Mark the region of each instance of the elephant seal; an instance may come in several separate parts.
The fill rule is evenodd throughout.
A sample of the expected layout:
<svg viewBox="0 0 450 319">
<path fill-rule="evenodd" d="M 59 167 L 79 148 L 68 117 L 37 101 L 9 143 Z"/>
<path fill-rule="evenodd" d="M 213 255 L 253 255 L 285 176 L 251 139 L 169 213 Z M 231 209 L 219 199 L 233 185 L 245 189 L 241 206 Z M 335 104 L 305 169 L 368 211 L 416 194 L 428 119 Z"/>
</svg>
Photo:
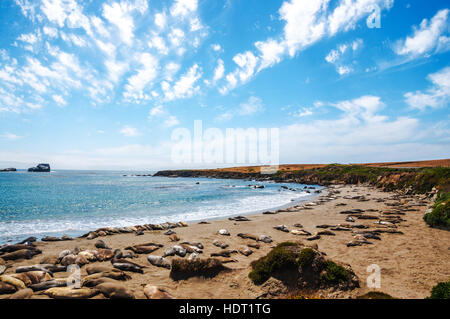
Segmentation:
<svg viewBox="0 0 450 319">
<path fill-rule="evenodd" d="M 21 266 L 17 267 L 15 271 L 16 273 L 20 273 L 32 271 L 43 271 L 48 273 L 52 276 L 54 272 L 62 272 L 66 271 L 66 267 L 65 266 L 61 266 L 50 264 L 35 264 L 37 265 L 25 266 Z"/>
<path fill-rule="evenodd" d="M 16 292 L 9 297 L 9 299 L 29 299 L 34 293 L 34 291 L 32 289 L 28 288 L 24 289 L 23 289 Z"/>
<path fill-rule="evenodd" d="M 3 265 L 0 265 L 0 275 L 1 275 L 6 271 L 7 267 Z"/>
<path fill-rule="evenodd" d="M 89 275 L 97 273 L 105 272 L 110 271 L 114 271 L 114 268 L 113 268 L 108 265 L 98 265 L 92 264 L 94 265 L 89 265 L 85 267 L 86 271 L 88 274 Z"/>
<path fill-rule="evenodd" d="M 80 256 L 84 257 L 87 261 L 92 262 L 98 261 L 97 260 L 97 258 L 95 256 L 96 251 L 86 250 L 78 253 L 78 256 Z"/>
<path fill-rule="evenodd" d="M 13 293 L 17 291 L 17 289 L 14 285 L 4 282 L 0 281 L 0 294 L 9 294 Z"/>
<path fill-rule="evenodd" d="M 52 278 L 47 272 L 43 271 L 27 271 L 29 272 L 25 272 L 13 274 L 10 276 L 19 279 L 24 282 L 26 286 L 28 286 L 32 284 L 36 284 L 49 280 L 53 279 Z"/>
<path fill-rule="evenodd" d="M 18 243 L 19 244 L 30 244 L 37 241 L 37 238 L 33 236 L 31 237 L 29 237 Z"/>
<path fill-rule="evenodd" d="M 84 287 L 84 288 L 75 289 L 70 287 L 55 287 L 42 292 L 41 293 L 55 299 L 84 299 L 92 297 L 100 293 L 97 289 L 92 289 Z"/>
<path fill-rule="evenodd" d="M 106 282 L 98 285 L 95 288 L 99 291 L 106 297 L 112 299 L 133 299 L 135 298 L 133 294 L 129 291 L 127 289 L 123 284 L 110 282 Z"/>
<path fill-rule="evenodd" d="M 155 266 L 164 268 L 169 269 L 170 269 L 170 263 L 166 258 L 159 256 L 153 255 L 149 255 L 148 254 L 147 259 L 149 262 L 151 264 Z"/>
<path fill-rule="evenodd" d="M 148 284 L 144 287 L 144 294 L 147 298 L 148 299 L 173 299 L 173 297 L 167 292 L 164 289 Z"/>
<path fill-rule="evenodd" d="M 229 244 L 228 244 L 224 242 L 222 242 L 216 239 L 216 240 L 213 241 L 213 245 L 217 247 L 219 247 L 223 249 L 225 249 L 229 247 Z"/>
<path fill-rule="evenodd" d="M 127 263 L 112 263 L 113 267 L 121 270 L 126 271 L 134 272 L 143 274 L 143 269 L 133 264 Z"/>
<path fill-rule="evenodd" d="M 146 244 L 143 244 L 126 247 L 125 250 L 132 250 L 134 253 L 139 254 L 147 254 L 151 253 L 156 250 L 162 247 L 163 246 L 159 244 L 150 243 Z"/>
<path fill-rule="evenodd" d="M 26 259 L 30 259 L 32 258 L 36 255 L 42 253 L 42 251 L 38 249 L 32 248 L 34 249 L 22 249 L 2 255 L 1 258 L 6 261 L 11 260 Z"/>
<path fill-rule="evenodd" d="M 169 235 L 169 240 L 173 242 L 179 241 L 180 239 L 180 238 L 177 234 L 173 233 L 174 234 Z"/>
<path fill-rule="evenodd" d="M 40 291 L 45 290 L 56 287 L 66 287 L 67 285 L 67 279 L 65 278 L 59 278 L 51 280 L 50 280 L 35 284 L 30 285 L 29 288 L 30 288 L 34 291 Z"/>
<path fill-rule="evenodd" d="M 185 249 L 187 253 L 203 253 L 203 251 L 197 247 L 192 245 L 186 244 L 181 244 L 178 246 L 180 246 Z"/>
<path fill-rule="evenodd" d="M 26 287 L 24 282 L 19 279 L 16 278 L 9 275 L 1 275 L 0 277 L 0 281 L 7 284 L 14 286 L 17 289 L 25 289 Z"/>
<path fill-rule="evenodd" d="M 82 283 L 84 287 L 89 287 L 91 288 L 103 283 L 116 283 L 117 281 L 117 280 L 110 278 L 106 277 L 103 277 L 95 279 L 90 279 Z"/>
<path fill-rule="evenodd" d="M 99 240 L 94 244 L 96 248 L 110 249 L 103 240 L 99 239 L 101 240 Z"/>
<path fill-rule="evenodd" d="M 100 278 L 105 277 L 117 280 L 121 280 L 123 281 L 131 279 L 131 277 L 124 272 L 115 269 L 111 271 L 106 271 L 98 273 L 96 273 L 83 277 L 83 283 L 93 279 L 97 279 Z"/>
<path fill-rule="evenodd" d="M 240 253 L 245 256 L 247 257 L 253 253 L 253 250 L 248 247 L 241 247 L 243 248 L 239 249 L 239 253 Z"/>
<path fill-rule="evenodd" d="M 108 249 L 98 248 L 94 253 L 94 255 L 98 261 L 102 261 L 109 260 L 114 257 L 114 252 L 112 249 Z"/>
<path fill-rule="evenodd" d="M 20 250 L 26 249 L 33 250 L 37 248 L 33 245 L 21 244 L 14 244 L 12 245 L 8 245 L 0 246 L 0 254 L 5 253 L 9 253 L 14 252 Z"/>
</svg>

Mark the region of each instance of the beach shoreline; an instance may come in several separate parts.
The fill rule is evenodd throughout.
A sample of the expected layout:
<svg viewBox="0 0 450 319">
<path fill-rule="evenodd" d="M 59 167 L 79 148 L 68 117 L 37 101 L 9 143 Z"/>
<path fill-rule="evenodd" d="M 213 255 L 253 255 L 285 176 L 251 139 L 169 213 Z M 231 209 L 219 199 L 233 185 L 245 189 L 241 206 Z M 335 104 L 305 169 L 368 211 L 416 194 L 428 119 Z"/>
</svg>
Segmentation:
<svg viewBox="0 0 450 319">
<path fill-rule="evenodd" d="M 361 288 L 346 292 L 318 291 L 315 296 L 326 298 L 352 298 L 372 290 L 380 290 L 398 298 L 424 298 L 428 296 L 431 289 L 437 282 L 448 280 L 450 276 L 450 232 L 428 227 L 422 219 L 423 214 L 432 204 L 432 200 L 424 195 L 404 195 L 393 192 L 386 192 L 371 186 L 357 185 L 330 185 L 324 193 L 310 201 L 316 204 L 303 204 L 280 210 L 274 214 L 257 214 L 245 215 L 250 221 L 235 221 L 227 219 L 212 220 L 205 224 L 191 223 L 186 227 L 173 228 L 180 240 L 173 243 L 163 230 L 144 231 L 142 236 L 137 236 L 133 233 L 100 236 L 94 239 L 78 238 L 69 241 L 37 242 L 36 246 L 43 252 L 29 260 L 9 261 L 5 274 L 14 273 L 16 267 L 36 264 L 56 256 L 65 249 L 94 250 L 96 241 L 100 239 L 113 249 L 122 249 L 135 244 L 151 242 L 164 245 L 152 254 L 161 256 L 165 249 L 181 242 L 201 242 L 204 247 L 201 258 L 209 257 L 211 253 L 221 252 L 221 248 L 214 246 L 212 241 L 217 240 L 227 243 L 230 249 L 240 249 L 254 241 L 238 237 L 239 233 L 270 236 L 274 241 L 269 244 L 258 242 L 260 249 L 252 249 L 253 253 L 248 256 L 238 253 L 231 254 L 231 259 L 236 261 L 224 264 L 232 271 L 218 274 L 215 278 L 206 279 L 194 277 L 187 280 L 175 281 L 169 278 L 170 270 L 150 265 L 146 258 L 147 254 L 141 254 L 132 261 L 147 266 L 142 274 L 130 273 L 132 278 L 124 283 L 136 298 L 144 298 L 143 285 L 150 284 L 163 288 L 175 298 L 284 298 L 288 295 L 274 279 L 261 286 L 254 285 L 248 277 L 251 267 L 250 263 L 266 254 L 278 243 L 286 241 L 299 241 L 306 245 L 317 245 L 318 249 L 337 262 L 350 265 L 359 278 Z M 345 224 L 346 215 L 340 213 L 344 210 L 359 209 L 364 210 L 364 214 L 377 216 L 381 220 L 387 220 L 385 213 L 391 212 L 399 207 L 406 210 L 399 215 L 403 221 L 395 225 L 398 234 L 383 233 L 380 240 L 373 240 L 371 245 L 347 247 L 347 243 L 353 239 L 355 229 L 348 231 L 334 231 L 335 236 L 321 236 L 319 240 L 308 241 L 305 236 L 300 236 L 274 229 L 276 225 L 285 225 L 290 229 L 303 229 L 312 234 L 320 230 L 317 226 L 325 224 L 334 225 Z M 381 272 L 381 289 L 369 289 L 365 283 L 368 276 L 367 267 L 373 264 L 379 265 Z M 357 219 L 355 223 L 367 225 L 369 229 L 380 228 L 372 219 Z M 230 231 L 230 236 L 223 236 L 217 233 L 221 228 Z M 65 278 L 69 274 L 63 272 L 54 274 L 55 278 Z M 34 294 L 31 298 L 49 298 L 45 295 Z M 93 263 L 112 266 L 109 261 Z M 87 275 L 84 265 L 81 269 L 82 277 Z M 169 261 L 177 257 L 166 257 Z M 293 227 L 299 223 L 303 227 Z M 0 295 L 1 299 L 9 295 Z"/>
</svg>

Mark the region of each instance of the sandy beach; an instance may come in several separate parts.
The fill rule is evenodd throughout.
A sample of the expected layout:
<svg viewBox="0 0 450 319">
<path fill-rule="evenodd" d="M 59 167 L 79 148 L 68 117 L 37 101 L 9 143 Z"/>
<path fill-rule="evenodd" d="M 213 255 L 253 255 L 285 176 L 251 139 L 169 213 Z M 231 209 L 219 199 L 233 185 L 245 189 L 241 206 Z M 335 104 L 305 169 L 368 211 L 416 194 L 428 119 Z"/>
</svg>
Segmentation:
<svg viewBox="0 0 450 319">
<path fill-rule="evenodd" d="M 345 292 L 315 292 L 314 297 L 335 298 L 349 298 L 358 296 L 375 289 L 369 289 L 365 283 L 368 276 L 367 267 L 372 264 L 377 264 L 381 269 L 381 289 L 376 289 L 398 298 L 426 298 L 436 283 L 450 279 L 450 231 L 431 228 L 421 219 L 425 211 L 433 203 L 423 195 L 401 195 L 391 192 L 384 192 L 368 186 L 330 186 L 330 187 L 312 201 L 313 204 L 307 203 L 279 211 L 275 214 L 260 214 L 246 216 L 250 221 L 212 220 L 204 224 L 192 223 L 185 227 L 173 229 L 183 242 L 201 242 L 204 247 L 201 258 L 209 257 L 211 253 L 220 252 L 221 248 L 214 246 L 213 241 L 217 239 L 230 245 L 227 249 L 239 249 L 255 241 L 238 237 L 238 233 L 271 236 L 273 243 L 259 242 L 260 249 L 251 248 L 254 252 L 248 257 L 238 253 L 232 254 L 230 258 L 235 261 L 224 264 L 232 271 L 223 272 L 211 279 L 198 278 L 176 281 L 169 278 L 170 270 L 153 266 L 146 259 L 147 254 L 141 254 L 131 261 L 147 266 L 143 274 L 127 272 L 132 278 L 124 283 L 136 298 L 145 298 L 143 287 L 148 284 L 154 285 L 164 289 L 175 298 L 286 298 L 290 293 L 282 289 L 275 279 L 271 279 L 261 286 L 255 286 L 248 277 L 251 262 L 265 255 L 278 243 L 286 241 L 299 241 L 307 245 L 318 245 L 318 249 L 334 261 L 351 265 L 360 282 L 360 288 Z M 9 261 L 5 274 L 12 274 L 18 266 L 37 264 L 46 257 L 57 256 L 63 250 L 77 247 L 82 250 L 95 248 L 94 243 L 101 238 L 111 249 L 124 248 L 131 245 L 151 242 L 165 245 L 151 254 L 162 256 L 166 248 L 175 245 L 163 231 L 145 231 L 143 235 L 137 236 L 133 233 L 99 237 L 95 239 L 77 238 L 70 241 L 46 242 L 36 242 L 37 247 L 43 252 L 29 260 Z M 381 240 L 371 240 L 372 244 L 352 247 L 346 247 L 355 234 L 347 230 L 333 232 L 336 236 L 321 236 L 319 240 L 307 241 L 306 237 L 274 229 L 278 225 L 286 225 L 288 229 L 303 229 L 312 234 L 323 229 L 315 227 L 324 224 L 334 226 L 341 224 L 366 225 L 369 230 L 378 229 L 394 229 L 402 233 L 381 233 Z M 362 209 L 366 215 L 388 218 L 384 213 L 396 210 L 402 221 L 390 226 L 375 224 L 376 219 L 359 219 L 355 216 L 355 223 L 348 223 L 343 210 Z M 59 272 L 54 274 L 55 278 L 67 277 L 69 273 Z M 231 236 L 224 236 L 217 233 L 221 229 L 227 229 Z M 49 298 L 45 295 L 35 293 L 31 298 Z M 94 264 L 112 265 L 109 261 Z M 86 275 L 85 265 L 82 269 L 82 277 Z M 0 298 L 10 297 L 4 293 Z M 303 227 L 293 227 L 300 223 Z M 180 257 L 167 257 L 168 260 Z M 101 294 L 93 298 L 102 298 Z"/>
</svg>

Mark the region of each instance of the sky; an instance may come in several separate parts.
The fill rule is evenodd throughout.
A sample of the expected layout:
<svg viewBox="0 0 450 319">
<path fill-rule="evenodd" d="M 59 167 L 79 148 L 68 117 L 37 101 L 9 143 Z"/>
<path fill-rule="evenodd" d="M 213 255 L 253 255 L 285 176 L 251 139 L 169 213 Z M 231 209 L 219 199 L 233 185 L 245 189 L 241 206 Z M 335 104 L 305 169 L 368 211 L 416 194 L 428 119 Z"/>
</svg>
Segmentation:
<svg viewBox="0 0 450 319">
<path fill-rule="evenodd" d="M 450 157 L 450 14 L 448 1 L 400 0 L 178 0 L 170 1 L 144 0 L 86 1 L 64 0 L 2 0 L 0 4 L 0 167 L 26 168 L 44 162 L 57 169 L 157 169 L 181 167 L 209 167 L 230 166 L 223 163 L 176 164 L 171 158 L 174 130 L 178 128 L 193 130 L 194 120 L 201 120 L 204 128 L 216 128 L 224 132 L 228 128 L 279 128 L 279 158 L 281 163 L 353 163 L 439 159 Z"/>
</svg>

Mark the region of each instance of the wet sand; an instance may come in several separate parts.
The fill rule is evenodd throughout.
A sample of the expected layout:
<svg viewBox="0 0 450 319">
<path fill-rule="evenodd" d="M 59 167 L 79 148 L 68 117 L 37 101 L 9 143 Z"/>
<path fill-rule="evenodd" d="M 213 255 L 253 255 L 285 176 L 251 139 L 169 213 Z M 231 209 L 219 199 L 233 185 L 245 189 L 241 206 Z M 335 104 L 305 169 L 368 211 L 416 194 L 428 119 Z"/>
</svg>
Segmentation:
<svg viewBox="0 0 450 319">
<path fill-rule="evenodd" d="M 233 271 L 221 273 L 213 279 L 193 278 L 176 282 L 169 278 L 169 270 L 150 265 L 146 258 L 147 254 L 142 254 L 131 260 L 149 267 L 144 269 L 144 274 L 127 273 L 133 278 L 123 283 L 134 293 L 136 298 L 145 298 L 143 288 L 147 283 L 164 288 L 175 298 L 255 298 L 263 296 L 269 291 L 272 298 L 286 296 L 279 293 L 276 281 L 270 280 L 266 285 L 256 286 L 247 278 L 251 268 L 250 263 L 268 253 L 273 246 L 284 241 L 299 241 L 309 244 L 317 244 L 320 251 L 325 252 L 329 258 L 342 263 L 350 264 L 360 281 L 361 288 L 348 292 L 337 294 L 319 291 L 315 296 L 345 298 L 358 296 L 372 290 L 365 285 L 368 276 L 367 267 L 372 264 L 377 264 L 381 269 L 381 291 L 398 298 L 423 298 L 429 296 L 431 288 L 438 282 L 448 280 L 450 276 L 450 231 L 430 228 L 425 223 L 422 218 L 424 211 L 432 205 L 431 201 L 423 196 L 397 196 L 396 193 L 386 192 L 367 186 L 331 186 L 329 190 L 339 192 L 328 197 L 326 191 L 311 201 L 318 205 L 306 206 L 302 204 L 275 214 L 260 214 L 247 216 L 251 221 L 210 220 L 208 224 L 192 223 L 187 227 L 173 229 L 182 241 L 201 242 L 204 247 L 201 258 L 208 257 L 213 253 L 222 250 L 211 243 L 217 239 L 230 245 L 227 249 L 238 249 L 255 241 L 238 237 L 238 233 L 272 236 L 273 242 L 269 244 L 259 242 L 261 249 L 253 249 L 254 253 L 247 257 L 239 253 L 230 255 L 236 262 L 225 264 Z M 316 225 L 327 224 L 333 225 L 345 224 L 347 215 L 339 213 L 344 210 L 361 209 L 365 211 L 364 215 L 380 216 L 380 212 L 392 212 L 397 206 L 387 206 L 391 203 L 407 209 L 401 217 L 404 221 L 395 225 L 403 234 L 381 234 L 381 240 L 369 240 L 374 244 L 351 247 L 345 246 L 354 236 L 351 231 L 333 231 L 337 236 L 324 236 L 314 241 L 307 241 L 306 237 L 280 231 L 272 228 L 277 225 L 284 224 L 291 230 L 299 228 L 292 225 L 299 223 L 303 225 L 303 229 L 313 234 L 321 229 Z M 6 274 L 13 273 L 17 266 L 38 264 L 45 256 L 57 256 L 61 250 L 77 248 L 83 249 L 95 249 L 94 244 L 100 238 L 110 247 L 123 249 L 128 246 L 141 243 L 153 242 L 165 245 L 151 254 L 162 255 L 167 247 L 175 245 L 163 231 L 147 231 L 139 237 L 134 234 L 119 234 L 90 240 L 79 238 L 69 241 L 35 243 L 44 252 L 31 259 L 7 263 L 12 266 L 6 270 Z M 374 224 L 375 220 L 359 220 L 355 218 L 355 224 L 368 225 L 370 231 L 382 226 Z M 227 229 L 232 236 L 224 236 L 217 233 L 219 229 Z M 68 277 L 68 273 L 55 273 L 55 278 Z M 363 195 L 368 201 L 348 198 Z M 111 265 L 109 261 L 95 264 Z M 43 298 L 47 296 L 34 295 L 33 298 Z M 415 204 L 423 201 L 423 206 L 415 206 Z M 83 266 L 82 276 L 87 274 Z M 0 294 L 1 299 L 9 296 Z"/>
</svg>

